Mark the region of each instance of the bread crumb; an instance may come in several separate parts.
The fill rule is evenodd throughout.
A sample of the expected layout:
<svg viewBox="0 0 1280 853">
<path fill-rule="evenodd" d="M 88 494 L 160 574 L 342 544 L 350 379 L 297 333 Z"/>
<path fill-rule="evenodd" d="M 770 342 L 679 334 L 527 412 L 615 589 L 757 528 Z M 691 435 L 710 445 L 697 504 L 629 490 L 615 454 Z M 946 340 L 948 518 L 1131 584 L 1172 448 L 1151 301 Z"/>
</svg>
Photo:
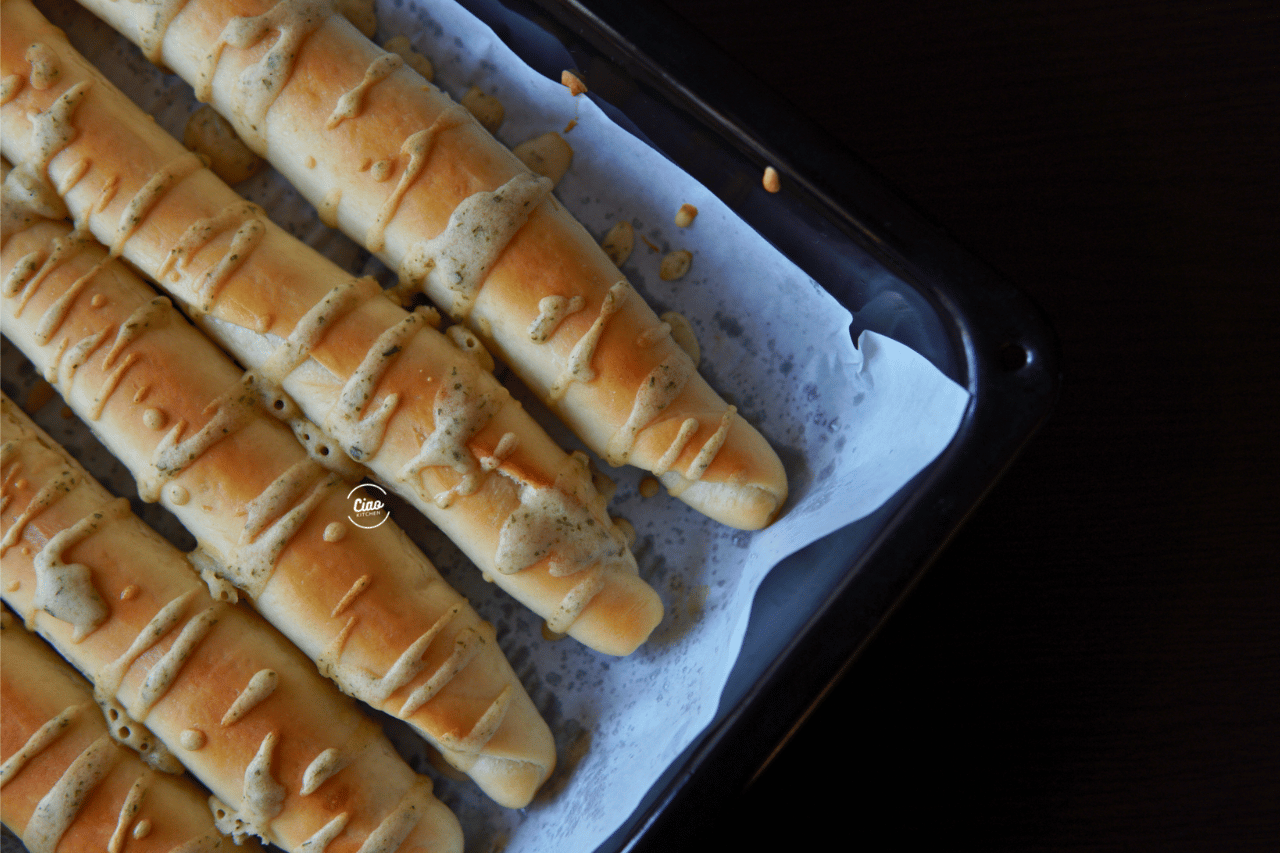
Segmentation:
<svg viewBox="0 0 1280 853">
<path fill-rule="evenodd" d="M 779 174 L 774 167 L 769 166 L 765 169 L 762 182 L 764 187 L 768 192 L 773 193 L 779 192 L 781 187 Z"/>
<path fill-rule="evenodd" d="M 631 255 L 634 247 L 634 228 L 630 222 L 620 221 L 612 227 L 601 243 L 603 249 L 617 267 L 621 267 Z"/>
<path fill-rule="evenodd" d="M 56 396 L 56 391 L 48 381 L 40 379 L 33 385 L 28 394 L 24 408 L 29 414 L 39 411 L 46 404 Z"/>
<path fill-rule="evenodd" d="M 184 129 L 183 142 L 186 147 L 207 159 L 213 172 L 225 182 L 233 185 L 244 181 L 259 173 L 264 165 L 264 160 L 256 154 L 239 138 L 231 124 L 207 104 L 197 109 L 189 118 Z"/>
<path fill-rule="evenodd" d="M 621 533 L 628 548 L 634 548 L 637 538 L 637 533 L 633 525 L 626 518 L 616 518 L 613 523 Z"/>
<path fill-rule="evenodd" d="M 572 96 L 576 97 L 587 92 L 587 87 L 583 80 L 575 73 L 569 70 L 564 70 L 561 74 L 561 83 L 568 88 Z"/>
<path fill-rule="evenodd" d="M 698 208 L 691 204 L 686 203 L 681 205 L 675 217 L 675 223 L 678 227 L 685 228 L 690 226 L 698 214 Z"/>
<path fill-rule="evenodd" d="M 434 80 L 434 67 L 429 58 L 414 49 L 407 36 L 399 35 L 391 38 L 385 42 L 384 49 L 401 57 L 408 66 L 418 73 L 429 82 Z"/>
<path fill-rule="evenodd" d="M 550 131 L 519 144 L 513 149 L 513 153 L 533 172 L 551 180 L 556 186 L 569 168 L 573 157 L 573 149 L 558 132 Z"/>
<path fill-rule="evenodd" d="M 659 276 L 662 281 L 670 281 L 682 278 L 690 269 L 693 254 L 687 250 L 675 250 L 664 256 L 660 265 Z"/>
<path fill-rule="evenodd" d="M 660 483 L 655 477 L 645 477 L 641 479 L 638 487 L 640 495 L 644 498 L 651 498 L 657 495 L 660 489 Z"/>
<path fill-rule="evenodd" d="M 669 311 L 662 314 L 660 319 L 670 327 L 670 333 L 674 341 L 689 355 L 695 366 L 700 363 L 700 347 L 693 329 L 686 317 L 679 312 Z"/>
<path fill-rule="evenodd" d="M 505 110 L 500 100 L 494 96 L 484 92 L 477 87 L 472 86 L 459 102 L 491 133 L 495 133 L 501 125 L 505 117 Z"/>
</svg>

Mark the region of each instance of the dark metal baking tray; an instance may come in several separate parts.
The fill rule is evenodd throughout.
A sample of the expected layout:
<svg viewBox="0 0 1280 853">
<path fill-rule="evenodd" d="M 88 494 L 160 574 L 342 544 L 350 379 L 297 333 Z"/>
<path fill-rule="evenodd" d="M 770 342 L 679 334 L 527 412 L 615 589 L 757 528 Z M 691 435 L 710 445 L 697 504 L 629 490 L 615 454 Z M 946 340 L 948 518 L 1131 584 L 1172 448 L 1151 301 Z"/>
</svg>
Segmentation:
<svg viewBox="0 0 1280 853">
<path fill-rule="evenodd" d="M 957 435 L 946 451 L 877 512 L 807 547 L 774 568 L 757 594 L 745 643 L 713 722 L 668 770 L 625 824 L 599 850 L 603 852 L 671 849 L 686 826 L 708 820 L 740 793 L 857 654 L 1047 417 L 1060 386 L 1057 346 L 1047 322 L 1025 296 L 932 224 L 870 169 L 664 7 L 634 0 L 460 0 L 535 68 L 557 79 L 567 55 L 589 80 L 592 93 L 617 111 L 617 117 L 732 206 L 747 222 L 854 313 L 853 336 L 865 328 L 897 337 L 969 391 L 971 399 Z M 782 173 L 783 191 L 772 196 L 754 191 L 767 164 Z M 891 286 L 867 272 L 869 264 L 890 275 Z"/>
</svg>

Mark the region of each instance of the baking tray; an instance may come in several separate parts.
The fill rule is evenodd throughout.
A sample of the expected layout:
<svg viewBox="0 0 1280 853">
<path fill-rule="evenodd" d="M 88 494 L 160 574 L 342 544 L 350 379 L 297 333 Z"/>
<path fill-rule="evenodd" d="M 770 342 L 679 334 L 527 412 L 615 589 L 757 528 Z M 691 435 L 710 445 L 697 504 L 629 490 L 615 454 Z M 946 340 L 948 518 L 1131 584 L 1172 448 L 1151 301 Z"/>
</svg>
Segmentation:
<svg viewBox="0 0 1280 853">
<path fill-rule="evenodd" d="M 794 554 L 773 569 L 756 596 L 748 634 L 713 721 L 673 765 L 599 851 L 680 849 L 676 840 L 692 822 L 705 823 L 737 796 L 875 631 L 1046 416 L 1057 390 L 1056 349 L 1047 326 L 1025 298 L 926 221 L 878 178 L 765 86 L 758 83 L 663 7 L 638 0 L 593 0 L 586 5 L 566 0 L 460 0 L 533 67 L 556 80 L 568 55 L 615 117 L 709 188 L 854 314 L 853 337 L 865 329 L 889 335 L 915 349 L 970 392 L 970 404 L 950 448 L 875 513 Z M 773 165 L 783 176 L 783 192 L 772 195 L 758 191 L 764 166 Z"/>
<path fill-rule="evenodd" d="M 599 852 L 675 850 L 690 826 L 708 823 L 740 794 L 882 624 L 1048 415 L 1059 390 L 1058 344 L 1041 313 L 1023 294 L 927 220 L 881 178 L 666 8 L 643 0 L 460 0 L 532 66 L 554 78 L 561 72 L 548 50 L 548 38 L 569 53 L 596 95 L 617 109 L 634 130 L 733 207 L 747 222 L 854 313 L 853 336 L 869 328 L 905 342 L 970 392 L 970 402 L 956 436 L 946 451 L 878 511 L 798 552 L 774 568 L 757 593 L 748 632 L 713 722 L 670 768 L 626 822 L 599 848 Z M 771 196 L 753 192 L 767 164 L 782 174 L 783 190 Z M 868 285 L 867 262 L 880 266 L 898 286 Z"/>
</svg>

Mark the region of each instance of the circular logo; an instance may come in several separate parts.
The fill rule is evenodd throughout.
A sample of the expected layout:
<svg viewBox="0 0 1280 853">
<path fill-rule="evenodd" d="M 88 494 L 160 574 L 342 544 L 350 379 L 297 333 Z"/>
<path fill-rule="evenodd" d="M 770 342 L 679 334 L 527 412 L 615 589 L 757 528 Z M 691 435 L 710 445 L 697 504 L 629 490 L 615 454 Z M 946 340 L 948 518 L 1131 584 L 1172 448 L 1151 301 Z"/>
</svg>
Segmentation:
<svg viewBox="0 0 1280 853">
<path fill-rule="evenodd" d="M 352 512 L 348 517 L 349 521 L 363 529 L 373 529 L 384 523 L 389 517 L 389 512 L 383 499 L 386 495 L 386 490 L 375 484 L 363 483 L 354 487 L 348 494 L 348 499 L 352 501 Z"/>
</svg>

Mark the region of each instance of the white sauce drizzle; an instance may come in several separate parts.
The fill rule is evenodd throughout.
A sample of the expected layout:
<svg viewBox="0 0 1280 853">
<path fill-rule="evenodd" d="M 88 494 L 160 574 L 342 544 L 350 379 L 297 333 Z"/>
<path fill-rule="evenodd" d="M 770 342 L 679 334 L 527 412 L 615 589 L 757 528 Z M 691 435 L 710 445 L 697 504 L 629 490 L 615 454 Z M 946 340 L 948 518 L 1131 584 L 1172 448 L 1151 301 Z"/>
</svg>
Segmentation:
<svg viewBox="0 0 1280 853">
<path fill-rule="evenodd" d="M 315 483 L 300 501 L 271 524 L 251 542 L 238 547 L 234 554 L 235 563 L 220 568 L 220 573 L 252 599 L 260 596 L 270 579 L 283 551 L 317 506 L 326 499 L 342 481 L 333 476 L 326 476 Z"/>
<path fill-rule="evenodd" d="M 425 777 L 419 777 L 410 789 L 360 847 L 358 853 L 393 853 L 411 833 L 428 809 L 433 799 L 430 782 Z"/>
<path fill-rule="evenodd" d="M 78 132 L 70 123 L 71 116 L 85 97 L 92 84 L 92 80 L 84 80 L 71 87 L 55 100 L 47 110 L 34 114 L 31 118 L 33 135 L 31 141 L 37 152 L 36 159 L 17 166 L 15 170 L 24 170 L 30 164 L 31 170 L 42 177 L 46 175 L 50 161 L 76 138 Z"/>
<path fill-rule="evenodd" d="M 139 355 L 131 351 L 124 359 L 102 382 L 87 414 L 90 420 L 95 421 L 99 419 L 107 401 L 118 387 L 128 369 L 140 359 Z"/>
<path fill-rule="evenodd" d="M 381 378 L 389 367 L 392 359 L 408 345 L 409 340 L 425 324 L 427 317 L 425 312 L 414 311 L 382 333 L 369 349 L 361 363 L 348 379 L 325 419 L 324 428 L 342 443 L 351 459 L 367 464 L 381 447 L 387 423 L 400 401 L 399 393 L 389 393 L 369 416 L 360 417 Z"/>
<path fill-rule="evenodd" d="M 366 70 L 360 83 L 340 97 L 333 111 L 326 121 L 325 130 L 332 130 L 346 119 L 355 117 L 362 107 L 364 96 L 368 89 L 377 84 L 403 65 L 403 58 L 393 53 L 384 53 L 375 58 Z"/>
<path fill-rule="evenodd" d="M 52 505 L 76 485 L 77 479 L 69 468 L 61 471 L 58 475 L 41 487 L 21 513 L 13 522 L 0 541 L 0 556 L 18 541 L 27 525 L 37 514 Z"/>
<path fill-rule="evenodd" d="M 157 270 L 155 278 L 162 279 L 176 268 L 179 270 L 186 269 L 194 255 L 215 237 L 233 227 L 240 228 L 246 223 L 263 216 L 262 209 L 250 202 L 242 201 L 229 205 L 214 216 L 196 220 L 184 231 Z M 173 280 L 177 280 L 179 276 L 175 270 Z"/>
<path fill-rule="evenodd" d="M 168 691 L 200 642 L 205 638 L 219 619 L 218 612 L 223 605 L 215 604 L 203 610 L 185 624 L 173 644 L 149 671 L 139 691 L 138 700 L 140 711 L 138 718 L 143 720 L 157 701 Z"/>
<path fill-rule="evenodd" d="M 345 828 L 349 820 L 349 813 L 343 812 L 331 820 L 302 844 L 299 849 L 300 853 L 322 853 Z"/>
<path fill-rule="evenodd" d="M 36 577 L 36 586 L 33 604 L 56 618 L 74 626 L 72 642 L 77 643 L 105 621 L 109 613 L 107 606 L 92 582 L 89 568 L 83 564 L 62 562 L 63 553 L 101 528 L 104 522 L 126 517 L 130 513 L 128 499 L 120 498 L 109 502 L 104 509 L 90 514 L 70 527 L 60 531 L 48 540 L 33 560 Z"/>
<path fill-rule="evenodd" d="M 241 719 L 274 692 L 279 683 L 279 675 L 272 669 L 262 669 L 254 674 L 246 686 L 221 718 L 220 725 L 226 727 L 233 725 Z"/>
<path fill-rule="evenodd" d="M 424 683 L 412 691 L 403 704 L 398 714 L 401 718 L 407 718 L 432 699 L 479 654 L 483 645 L 483 640 L 473 628 L 467 628 L 455 637 L 453 650 L 449 656 Z"/>
<path fill-rule="evenodd" d="M 102 329 L 83 338 L 68 349 L 69 338 L 64 338 L 49 362 L 48 371 L 51 380 L 64 395 L 69 394 L 75 374 L 79 369 L 106 339 L 108 330 Z"/>
<path fill-rule="evenodd" d="M 550 559 L 550 573 L 554 576 L 569 575 L 606 560 L 625 559 L 626 549 L 605 525 L 596 519 L 589 509 L 560 489 L 526 485 L 521 488 L 520 505 L 503 524 L 495 557 L 495 566 L 502 574 L 513 574 L 545 559 Z"/>
<path fill-rule="evenodd" d="M 289 79 L 302 44 L 333 13 L 332 0 L 282 0 L 266 12 L 252 17 L 237 17 L 230 20 L 199 70 L 195 87 L 199 101 L 208 102 L 212 93 L 213 78 L 224 47 L 228 45 L 240 49 L 250 49 L 274 30 L 278 34 L 275 42 L 258 62 L 245 68 L 236 82 L 230 100 L 240 117 L 240 131 L 247 144 L 259 154 L 265 154 L 267 146 L 265 121 L 267 113 Z"/>
<path fill-rule="evenodd" d="M 300 792 L 304 797 L 314 792 L 326 781 L 348 764 L 348 759 L 336 748 L 328 748 L 323 751 L 309 764 L 304 773 Z"/>
<path fill-rule="evenodd" d="M 65 832 L 75 820 L 85 801 L 94 788 L 111 770 L 121 753 L 109 735 L 103 735 L 88 746 L 72 763 L 54 785 L 39 802 L 27 825 L 24 841 L 31 853 L 53 853 Z"/>
<path fill-rule="evenodd" d="M 468 316 L 491 266 L 525 222 L 532 211 L 550 192 L 552 184 L 548 179 L 522 171 L 497 190 L 477 192 L 465 199 L 455 208 L 444 230 L 437 236 L 417 244 L 408 251 L 399 271 L 400 278 L 408 287 L 418 287 L 436 292 L 433 299 L 444 307 L 454 319 L 461 320 Z"/>
<path fill-rule="evenodd" d="M 652 473 L 659 477 L 667 472 L 679 457 L 700 426 L 699 420 L 693 418 L 687 418 L 681 425 L 675 438 L 653 468 Z"/>
<path fill-rule="evenodd" d="M 61 68 L 56 53 L 44 43 L 35 43 L 30 46 L 25 54 L 25 58 L 31 66 L 30 81 L 33 88 L 37 90 L 46 90 L 55 83 L 61 73 Z"/>
<path fill-rule="evenodd" d="M 370 575 L 366 574 L 357 579 L 343 596 L 331 612 L 331 618 L 336 618 L 348 609 L 357 597 L 367 589 L 370 584 L 372 579 Z M 328 533 L 328 529 L 326 527 L 326 537 Z"/>
<path fill-rule="evenodd" d="M 125 245 L 160 199 L 171 189 L 187 177 L 203 168 L 204 164 L 198 155 L 192 152 L 186 152 L 175 160 L 157 170 L 129 201 L 121 215 L 110 244 L 110 257 L 120 257 Z"/>
<path fill-rule="evenodd" d="M 179 743 L 185 749 L 191 751 L 197 751 L 205 746 L 207 742 L 207 735 L 201 730 L 188 728 L 182 731 L 179 737 Z"/>
<path fill-rule="evenodd" d="M 18 304 L 13 308 L 15 318 L 20 317 L 27 304 L 48 275 L 55 269 L 86 247 L 87 243 L 79 234 L 73 232 L 67 235 L 54 238 L 44 261 L 33 274 L 22 279 L 12 276 L 5 280 L 5 295 L 11 298 L 18 297 Z M 18 286 L 22 287 L 21 293 L 15 291 Z M 25 272 L 29 267 L 19 266 Z"/>
<path fill-rule="evenodd" d="M 159 500 L 162 486 L 182 472 L 212 445 L 245 426 L 258 413 L 252 402 L 247 401 L 243 389 L 237 386 L 221 399 L 210 404 L 217 409 L 204 427 L 185 439 L 181 437 L 188 427 L 185 419 L 179 420 L 156 447 L 151 460 L 151 470 L 140 472 L 137 481 L 139 494 L 147 503 Z"/>
<path fill-rule="evenodd" d="M 157 297 L 150 300 L 135 310 L 120 326 L 115 339 L 103 360 L 103 369 L 110 368 L 122 352 L 147 331 L 167 324 L 174 316 L 170 301 L 165 297 Z"/>
<path fill-rule="evenodd" d="M 240 544 L 254 542 L 270 524 L 290 508 L 297 505 L 303 497 L 327 472 L 324 468 L 310 459 L 306 458 L 294 463 L 246 506 L 245 524 L 240 536 Z"/>
<path fill-rule="evenodd" d="M 585 305 L 585 300 L 580 294 L 570 298 L 559 295 L 544 296 L 539 302 L 539 314 L 527 330 L 531 341 L 540 344 L 550 339 L 566 317 L 581 310 Z"/>
<path fill-rule="evenodd" d="M 260 219 L 250 219 L 239 226 L 233 235 L 228 248 L 219 261 L 207 270 L 199 283 L 193 286 L 194 302 L 197 310 L 208 313 L 212 308 L 213 303 L 221 289 L 262 240 L 266 233 L 266 227 Z"/>
<path fill-rule="evenodd" d="M 400 155 L 408 158 L 407 163 L 395 187 L 384 201 L 366 234 L 364 245 L 372 252 L 377 253 L 382 251 L 385 245 L 385 229 L 398 210 L 406 192 L 422 171 L 439 134 L 460 126 L 470 119 L 470 113 L 457 104 L 451 104 L 433 122 L 430 126 L 409 136 L 401 145 Z"/>
<path fill-rule="evenodd" d="M 27 763 L 60 737 L 88 706 L 89 704 L 69 706 L 37 729 L 20 748 L 0 765 L 0 788 L 16 777 Z"/>
<path fill-rule="evenodd" d="M 424 667 L 423 657 L 432 642 L 460 611 L 460 605 L 455 605 L 448 610 L 425 632 L 405 649 L 388 670 L 380 677 L 375 678 L 367 676 L 352 680 L 363 685 L 360 694 L 370 704 L 380 705 L 385 702 L 390 695 L 413 679 Z"/>
<path fill-rule="evenodd" d="M 155 645 L 178 624 L 188 603 L 197 593 L 196 588 L 191 590 L 173 599 L 160 609 L 134 639 L 127 650 L 115 661 L 103 668 L 93 679 L 96 685 L 95 693 L 101 698 L 113 697 L 119 690 L 126 672 L 141 655 Z"/>
<path fill-rule="evenodd" d="M 122 805 L 117 818 L 116 826 L 108 843 L 107 848 L 108 853 L 121 853 L 124 849 L 129 826 L 140 810 L 142 799 L 152 779 L 152 773 L 148 771 L 140 775 L 132 785 Z"/>
<path fill-rule="evenodd" d="M 20 75 L 16 74 L 5 75 L 0 82 L 0 105 L 6 104 L 13 100 L 22 89 L 25 82 L 24 78 Z"/>
<path fill-rule="evenodd" d="M 358 621 L 358 617 L 351 616 L 342 627 L 332 638 L 326 648 L 316 659 L 316 665 L 321 674 L 337 682 L 345 692 L 354 694 L 355 692 L 343 677 L 343 672 L 340 668 L 340 657 Z"/>
<path fill-rule="evenodd" d="M 285 378 L 304 362 L 329 329 L 362 303 L 383 293 L 377 282 L 372 276 L 342 282 L 333 288 L 300 318 L 288 336 L 256 372 L 276 390 L 281 387 Z"/>
<path fill-rule="evenodd" d="M 272 765 L 275 746 L 280 737 L 274 731 L 267 734 L 260 744 L 256 754 L 245 770 L 243 786 L 243 801 L 240 817 L 261 835 L 266 836 L 269 822 L 282 811 L 286 791 L 284 786 L 272 777 Z"/>
<path fill-rule="evenodd" d="M 138 17 L 137 43 L 143 53 L 152 64 L 163 65 L 162 54 L 163 41 L 171 22 L 186 4 L 189 0 L 147 0 L 150 15 Z"/>
<path fill-rule="evenodd" d="M 570 590 L 559 604 L 556 611 L 546 620 L 547 630 L 557 634 L 567 634 L 573 624 L 591 601 L 605 587 L 605 582 L 603 568 L 598 566 Z"/>
<path fill-rule="evenodd" d="M 597 318 L 588 330 L 572 349 L 565 367 L 560 376 L 548 391 L 548 403 L 554 403 L 562 398 L 570 384 L 575 381 L 590 382 L 595 378 L 596 374 L 590 363 L 608 320 L 621 308 L 631 290 L 625 279 L 613 285 L 603 299 Z"/>
<path fill-rule="evenodd" d="M 482 467 L 466 444 L 486 426 L 501 405 L 501 400 L 480 387 L 478 366 L 467 362 L 461 362 L 450 368 L 449 376 L 441 378 L 433 405 L 434 424 L 432 432 L 422 443 L 418 452 L 405 464 L 400 473 L 402 479 L 411 478 L 427 466 L 445 466 L 462 475 L 462 481 L 444 495 L 435 496 L 436 503 L 442 507 L 449 505 L 454 494 L 469 495 L 478 489 L 483 477 Z"/>
<path fill-rule="evenodd" d="M 684 352 L 680 350 L 657 365 L 640 384 L 628 419 L 610 439 L 606 448 L 605 459 L 611 465 L 617 467 L 626 464 L 639 432 L 651 423 L 665 407 L 675 400 L 694 373 L 692 362 Z"/>
<path fill-rule="evenodd" d="M 677 497 L 693 483 L 699 480 L 706 472 L 724 443 L 736 412 L 736 407 L 730 406 L 725 412 L 716 431 L 704 444 L 684 475 L 685 482 L 675 485 L 668 484 L 668 491 L 672 496 Z"/>
<path fill-rule="evenodd" d="M 510 707 L 514 695 L 511 685 L 506 685 L 465 736 L 458 738 L 449 733 L 442 736 L 441 742 L 452 750 L 468 754 L 477 754 L 491 739 L 501 725 Z"/>
<path fill-rule="evenodd" d="M 35 326 L 34 337 L 38 346 L 46 346 L 69 314 L 72 305 L 81 292 L 91 284 L 96 275 L 106 263 L 107 258 L 103 258 L 61 293 L 47 309 Z"/>
<path fill-rule="evenodd" d="M 6 298 L 12 298 L 18 295 L 24 287 L 41 268 L 47 258 L 43 252 L 31 252 L 21 258 L 6 275 L 0 288 L 0 292 Z"/>
</svg>

